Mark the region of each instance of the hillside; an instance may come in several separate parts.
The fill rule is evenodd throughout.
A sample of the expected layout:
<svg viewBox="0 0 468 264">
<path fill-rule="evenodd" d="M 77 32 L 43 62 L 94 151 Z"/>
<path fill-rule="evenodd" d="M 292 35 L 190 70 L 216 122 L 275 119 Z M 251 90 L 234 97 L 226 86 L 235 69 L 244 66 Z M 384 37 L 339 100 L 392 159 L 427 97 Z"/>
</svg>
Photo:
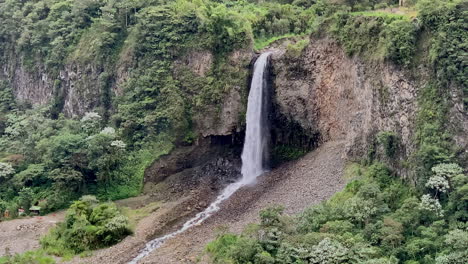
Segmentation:
<svg viewBox="0 0 468 264">
<path fill-rule="evenodd" d="M 143 259 L 141 263 L 196 263 L 422 263 L 466 263 L 468 146 L 468 76 L 466 61 L 468 37 L 467 0 L 424 0 L 400 1 L 386 0 L 365 1 L 239 0 L 110 0 L 4 0 L 0 6 L 0 221 L 37 222 L 36 209 L 42 215 L 68 208 L 64 222 L 30 241 L 33 251 L 13 256 L 0 256 L 0 263 L 43 261 L 126 263 L 149 241 L 179 229 L 185 221 L 206 209 L 226 187 L 244 178 L 242 156 L 248 124 L 248 106 L 257 57 L 270 51 L 262 78 L 263 110 L 261 139 L 269 143 L 259 163 L 265 171 L 257 185 L 243 188 L 221 203 L 221 209 L 205 221 L 170 240 Z M 5 240 L 15 235 L 13 230 L 5 232 Z"/>
</svg>

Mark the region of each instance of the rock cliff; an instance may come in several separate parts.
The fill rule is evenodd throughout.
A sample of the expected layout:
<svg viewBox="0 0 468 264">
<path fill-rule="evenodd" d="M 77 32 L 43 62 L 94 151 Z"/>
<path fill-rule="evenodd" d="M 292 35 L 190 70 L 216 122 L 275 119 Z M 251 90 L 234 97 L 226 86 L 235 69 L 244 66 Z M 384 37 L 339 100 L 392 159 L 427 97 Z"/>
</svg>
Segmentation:
<svg viewBox="0 0 468 264">
<path fill-rule="evenodd" d="M 49 71 L 45 65 L 38 63 L 29 68 L 19 57 L 11 56 L 8 63 L 4 64 L 0 76 L 0 80 L 7 80 L 11 85 L 17 101 L 35 106 L 41 106 L 55 102 L 61 105 L 61 111 L 68 117 L 79 117 L 99 107 L 110 108 L 114 106 L 105 106 L 105 100 L 110 101 L 112 97 L 122 95 L 126 81 L 137 62 L 133 59 L 131 54 L 120 54 L 121 59 L 114 65 L 97 65 L 93 63 L 71 62 L 66 65 L 56 73 Z M 226 63 L 241 76 L 241 86 L 238 82 L 223 88 L 223 95 L 220 105 L 208 105 L 195 109 L 193 119 L 196 132 L 203 137 L 208 137 L 214 135 L 230 135 L 240 130 L 241 120 L 241 113 L 245 111 L 245 100 L 248 73 L 253 52 L 247 49 L 233 51 L 227 58 Z M 197 77 L 206 78 L 206 74 L 214 67 L 214 55 L 208 51 L 193 50 L 173 62 L 173 78 L 177 80 L 182 69 L 187 69 Z"/>
<path fill-rule="evenodd" d="M 428 80 L 429 70 L 423 66 L 419 66 L 417 76 L 412 72 L 405 71 L 393 64 L 380 61 L 366 61 L 356 56 L 350 57 L 345 52 L 334 40 L 328 37 L 312 37 L 308 46 L 304 49 L 299 57 L 290 56 L 287 52 L 277 52 L 273 58 L 275 98 L 275 104 L 278 111 L 289 119 L 295 121 L 304 129 L 310 133 L 319 133 L 322 141 L 346 140 L 346 158 L 358 158 L 367 155 L 369 150 L 374 149 L 377 133 L 385 131 L 395 133 L 399 139 L 397 159 L 401 161 L 407 160 L 415 149 L 415 130 L 418 107 L 418 93 Z M 458 93 L 454 93 L 452 104 L 453 130 L 457 136 L 456 140 L 459 145 L 466 148 L 466 139 L 462 139 L 467 132 L 468 117 L 463 111 L 463 105 Z M 396 166 L 401 174 L 405 175 L 404 169 L 400 166 Z"/>
</svg>

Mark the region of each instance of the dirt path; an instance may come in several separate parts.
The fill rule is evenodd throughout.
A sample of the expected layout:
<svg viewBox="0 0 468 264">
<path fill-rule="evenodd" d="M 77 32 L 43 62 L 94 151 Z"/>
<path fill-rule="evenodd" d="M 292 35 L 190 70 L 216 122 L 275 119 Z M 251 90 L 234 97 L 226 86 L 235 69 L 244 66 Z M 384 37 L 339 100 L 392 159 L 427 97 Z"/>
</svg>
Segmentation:
<svg viewBox="0 0 468 264">
<path fill-rule="evenodd" d="M 38 216 L 29 218 L 17 219 L 1 222 L 0 223 L 0 256 L 4 256 L 8 253 L 11 254 L 22 253 L 22 252 L 39 248 L 39 237 L 46 233 L 46 232 L 58 222 L 63 221 L 65 215 L 65 211 L 61 211 L 44 216 Z"/>
<path fill-rule="evenodd" d="M 246 224 L 258 221 L 259 210 L 272 205 L 279 204 L 286 206 L 286 213 L 293 214 L 300 212 L 309 206 L 325 200 L 344 187 L 344 181 L 342 175 L 345 163 L 342 157 L 343 143 L 339 142 L 329 142 L 296 162 L 292 162 L 263 175 L 255 186 L 241 189 L 223 204 L 219 212 L 200 225 L 173 239 L 168 241 L 161 247 L 142 260 L 140 263 L 174 264 L 185 263 L 195 263 L 202 254 L 204 246 L 215 237 L 215 229 L 220 226 L 227 226 L 233 232 L 241 232 Z M 202 259 L 200 263 L 207 263 Z"/>
</svg>

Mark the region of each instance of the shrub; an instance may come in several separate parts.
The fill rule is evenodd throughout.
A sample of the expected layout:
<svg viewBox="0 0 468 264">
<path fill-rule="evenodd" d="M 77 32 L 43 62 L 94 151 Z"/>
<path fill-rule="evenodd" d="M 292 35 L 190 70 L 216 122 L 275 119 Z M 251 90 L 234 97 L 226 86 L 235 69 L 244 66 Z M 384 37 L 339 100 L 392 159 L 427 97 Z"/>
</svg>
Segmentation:
<svg viewBox="0 0 468 264">
<path fill-rule="evenodd" d="M 406 20 L 396 20 L 385 26 L 381 36 L 385 39 L 386 58 L 398 64 L 406 66 L 410 64 L 414 56 L 416 39 L 416 30 L 415 26 L 410 21 Z"/>
<path fill-rule="evenodd" d="M 128 219 L 120 213 L 116 206 L 111 203 L 107 203 L 96 205 L 96 199 L 92 197 L 84 196 L 81 201 L 77 201 L 72 204 L 66 214 L 65 222 L 58 225 L 58 227 L 52 229 L 46 236 L 41 239 L 41 244 L 49 253 L 61 256 L 64 254 L 77 254 L 84 251 L 95 249 L 115 244 L 131 233 Z"/>
</svg>

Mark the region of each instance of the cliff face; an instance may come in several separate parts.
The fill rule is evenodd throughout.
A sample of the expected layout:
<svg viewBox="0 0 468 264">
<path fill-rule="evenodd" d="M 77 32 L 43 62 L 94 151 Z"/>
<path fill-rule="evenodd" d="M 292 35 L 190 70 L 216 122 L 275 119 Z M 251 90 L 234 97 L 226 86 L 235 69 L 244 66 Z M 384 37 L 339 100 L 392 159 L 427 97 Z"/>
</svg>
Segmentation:
<svg viewBox="0 0 468 264">
<path fill-rule="evenodd" d="M 120 61 L 114 66 L 99 66 L 95 64 L 74 62 L 66 64 L 57 74 L 50 73 L 43 64 L 34 65 L 33 69 L 29 68 L 22 63 L 21 58 L 11 57 L 8 63 L 3 65 L 0 79 L 8 80 L 12 86 L 16 100 L 36 106 L 46 105 L 58 100 L 62 106 L 62 112 L 69 117 L 78 117 L 99 107 L 105 107 L 103 102 L 113 97 L 122 95 L 125 84 L 137 62 L 133 60 L 132 55 L 124 54 L 125 59 Z M 240 130 L 240 114 L 244 111 L 245 105 L 243 98 L 246 92 L 247 80 L 252 53 L 250 50 L 237 50 L 228 56 L 226 63 L 245 77 L 241 85 L 235 83 L 230 86 L 224 87 L 221 103 L 217 105 L 207 105 L 202 108 L 195 109 L 193 117 L 195 130 L 204 137 L 215 135 L 229 135 Z M 187 55 L 173 62 L 173 78 L 177 80 L 181 69 L 187 69 L 199 78 L 205 78 L 207 74 L 214 66 L 214 55 L 208 51 L 193 50 L 187 53 Z"/>
<path fill-rule="evenodd" d="M 299 57 L 290 56 L 287 52 L 274 53 L 272 60 L 272 72 L 274 111 L 301 128 L 307 136 L 298 144 L 316 145 L 316 141 L 345 140 L 348 159 L 368 155 L 368 150 L 374 148 L 376 135 L 380 132 L 391 131 L 397 135 L 400 143 L 397 151 L 399 160 L 406 160 L 414 150 L 415 127 L 418 108 L 418 92 L 429 78 L 429 70 L 422 66 L 418 67 L 418 77 L 390 63 L 366 61 L 358 57 L 349 57 L 335 41 L 326 37 L 312 39 Z M 63 99 L 63 112 L 68 116 L 79 116 L 101 105 L 104 94 L 104 86 L 108 85 L 114 96 L 122 94 L 124 85 L 135 62 L 128 56 L 126 61 L 118 63 L 110 78 L 103 78 L 102 73 L 110 70 L 90 64 L 71 63 L 65 66 L 56 78 L 47 73 L 46 68 L 40 65 L 33 71 L 26 68 L 19 60 L 3 65 L 1 78 L 10 80 L 16 97 L 20 101 L 25 101 L 35 105 L 43 105 L 51 102 L 59 93 Z M 230 87 L 225 87 L 221 102 L 217 105 L 196 109 L 193 114 L 194 130 L 203 137 L 233 135 L 241 130 L 243 121 L 242 114 L 245 110 L 249 69 L 253 55 L 251 51 L 246 49 L 232 52 L 223 63 L 244 74 L 243 83 L 233 83 Z M 215 62 L 213 54 L 208 51 L 195 50 L 173 62 L 173 75 L 176 80 L 186 68 L 197 77 L 205 78 Z M 450 126 L 457 144 L 463 149 L 467 148 L 468 117 L 463 108 L 462 97 L 458 89 L 454 86 L 450 112 Z M 287 137 L 298 137 L 287 131 L 279 131 Z M 290 129 L 279 126 L 279 130 Z"/>
<path fill-rule="evenodd" d="M 292 119 L 296 120 L 306 129 L 319 131 L 323 140 L 347 140 L 347 153 L 352 156 L 365 154 L 371 138 L 379 131 L 393 131 L 401 135 L 402 144 L 407 148 L 402 153 L 408 153 L 412 146 L 411 140 L 417 106 L 417 91 L 416 84 L 401 71 L 390 65 L 381 64 L 367 65 L 358 58 L 350 58 L 345 53 L 334 41 L 327 38 L 313 40 L 304 51 L 301 57 L 297 59 L 292 59 L 285 55 L 275 58 L 276 86 L 276 102 L 281 112 L 286 113 Z"/>
<path fill-rule="evenodd" d="M 299 58 L 288 56 L 287 52 L 277 53 L 272 60 L 275 74 L 275 103 L 280 113 L 295 121 L 311 133 L 319 133 L 322 141 L 337 140 L 345 140 L 347 157 L 354 158 L 365 156 L 374 147 L 376 135 L 380 132 L 387 131 L 395 133 L 398 137 L 400 142 L 397 152 L 400 160 L 406 160 L 414 150 L 415 124 L 418 108 L 418 88 L 425 84 L 393 65 L 381 62 L 366 62 L 357 57 L 349 57 L 335 41 L 325 37 L 312 39 Z M 421 69 L 424 75 L 426 69 Z"/>
<path fill-rule="evenodd" d="M 418 66 L 418 77 L 389 63 L 364 61 L 358 57 L 348 57 L 342 48 L 332 39 L 325 37 L 323 38 L 312 38 L 309 45 L 304 49 L 300 57 L 296 58 L 288 56 L 287 52 L 278 52 L 273 58 L 273 64 L 275 75 L 275 103 L 280 113 L 295 121 L 311 133 L 319 133 L 322 141 L 335 140 L 345 140 L 347 157 L 352 158 L 361 157 L 368 154 L 369 149 L 373 149 L 377 132 L 389 131 L 396 134 L 400 142 L 397 150 L 398 158 L 402 161 L 408 158 L 415 149 L 415 130 L 418 107 L 418 93 L 429 79 L 429 71 L 423 66 Z M 466 149 L 466 140 L 468 117 L 464 112 L 460 92 L 453 92 L 451 104 L 453 106 L 450 114 L 452 131 L 455 135 L 455 140 L 459 147 Z M 404 175 L 404 168 L 397 168 Z M 453 91 L 461 90 L 453 87 Z"/>
</svg>

